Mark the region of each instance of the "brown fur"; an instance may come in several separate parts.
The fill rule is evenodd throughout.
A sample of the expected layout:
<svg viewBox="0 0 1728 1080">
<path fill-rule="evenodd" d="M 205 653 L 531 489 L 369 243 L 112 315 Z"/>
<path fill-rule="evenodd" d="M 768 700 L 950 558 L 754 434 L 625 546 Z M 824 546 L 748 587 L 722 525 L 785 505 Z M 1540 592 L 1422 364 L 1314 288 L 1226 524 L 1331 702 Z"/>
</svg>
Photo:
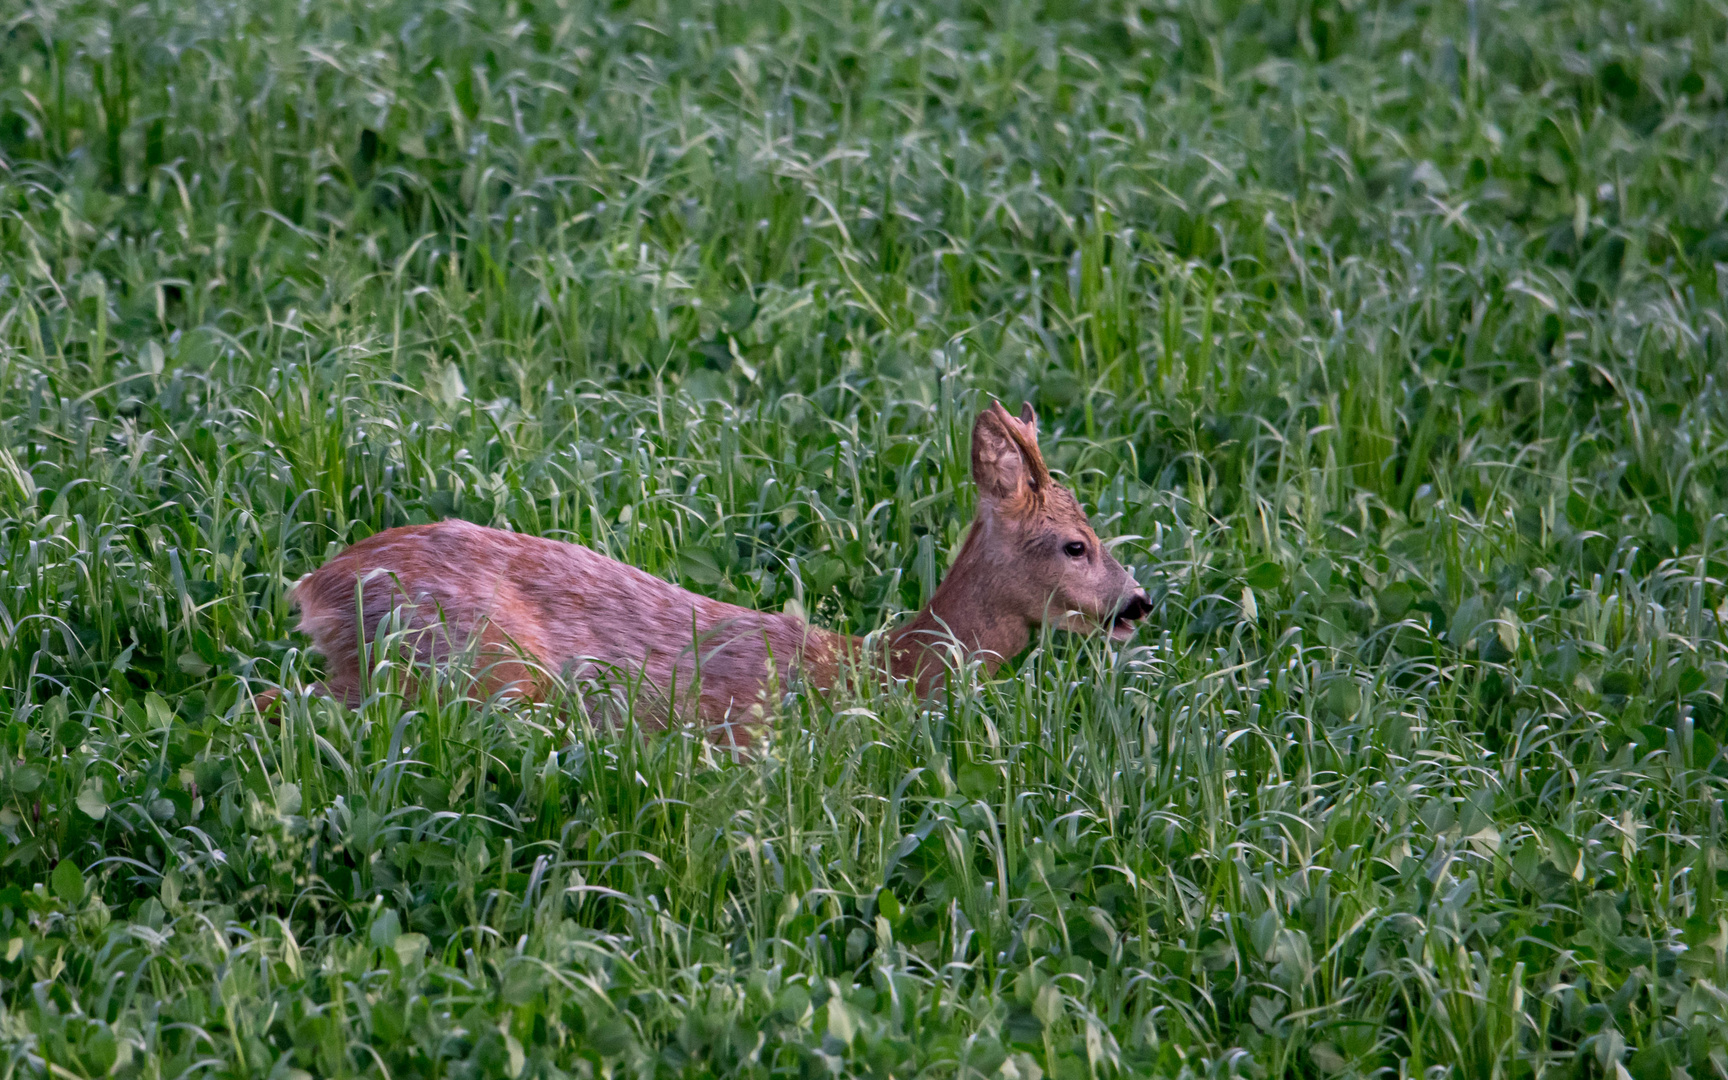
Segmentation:
<svg viewBox="0 0 1728 1080">
<path fill-rule="evenodd" d="M 561 685 L 578 684 L 590 703 L 629 695 L 659 722 L 689 712 L 739 743 L 749 742 L 748 725 L 762 717 L 771 685 L 786 688 L 795 677 L 824 689 L 838 681 L 845 657 L 858 655 L 859 643 L 784 614 L 756 611 L 702 597 L 583 546 L 452 521 L 386 530 L 354 545 L 299 582 L 290 594 L 317 649 L 329 663 L 326 691 L 352 705 L 366 692 L 359 637 L 376 647 L 381 626 L 402 631 L 403 646 L 420 663 L 435 664 L 470 650 L 486 690 L 543 700 Z M 1145 597 L 1128 573 L 1103 549 L 1072 493 L 1053 483 L 1039 453 L 1030 405 L 1015 419 L 997 403 L 978 416 L 971 454 L 981 505 L 962 550 L 927 608 L 888 635 L 888 668 L 927 691 L 947 668 L 943 659 L 957 649 L 980 656 L 991 670 L 1026 646 L 1033 627 L 1054 619 L 1075 630 L 1109 627 L 1118 635 L 1146 610 Z M 1085 556 L 1067 555 L 1064 544 L 1084 544 Z"/>
</svg>

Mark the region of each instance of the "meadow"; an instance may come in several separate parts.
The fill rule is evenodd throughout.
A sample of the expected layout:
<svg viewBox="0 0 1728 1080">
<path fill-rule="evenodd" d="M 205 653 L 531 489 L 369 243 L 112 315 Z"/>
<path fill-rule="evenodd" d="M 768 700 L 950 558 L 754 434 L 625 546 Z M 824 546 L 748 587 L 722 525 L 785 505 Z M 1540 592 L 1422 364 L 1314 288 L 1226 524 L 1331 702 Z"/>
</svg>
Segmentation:
<svg viewBox="0 0 1728 1080">
<path fill-rule="evenodd" d="M 0 0 L 0 1073 L 6 1078 L 750 1076 L 1656 1078 L 1728 1076 L 1728 712 L 1728 324 L 1728 7 L 1719 0 L 1052 0 L 1031 4 L 659 0 Z M 345 545 L 390 526 L 452 517 L 581 542 L 709 595 L 869 633 L 927 598 L 970 519 L 969 422 L 992 398 L 1039 409 L 1046 455 L 1153 598 L 1154 613 L 1127 644 L 1051 634 L 994 678 L 965 669 L 931 702 L 891 687 L 785 697 L 761 753 L 722 753 L 695 731 L 594 730 L 568 711 L 489 702 L 455 671 L 413 687 L 384 648 L 357 710 L 305 694 L 320 670 L 284 599 L 288 585 Z M 261 718 L 251 695 L 281 686 L 285 707 Z"/>
</svg>

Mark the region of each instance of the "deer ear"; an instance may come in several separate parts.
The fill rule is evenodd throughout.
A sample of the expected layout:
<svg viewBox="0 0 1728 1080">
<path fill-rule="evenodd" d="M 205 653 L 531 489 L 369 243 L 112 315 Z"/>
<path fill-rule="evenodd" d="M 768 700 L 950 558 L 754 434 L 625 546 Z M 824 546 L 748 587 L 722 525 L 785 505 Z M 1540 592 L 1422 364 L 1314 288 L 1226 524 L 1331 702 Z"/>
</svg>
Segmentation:
<svg viewBox="0 0 1728 1080">
<path fill-rule="evenodd" d="M 1036 435 L 1037 419 L 1034 409 L 1030 402 L 1023 402 L 1019 417 L 1021 423 L 1031 429 L 1031 433 L 1035 439 Z"/>
<path fill-rule="evenodd" d="M 1034 492 L 1050 482 L 1037 448 L 1034 429 L 1011 416 L 999 403 L 995 403 L 978 416 L 973 430 L 972 459 L 974 479 L 983 497 L 996 500 L 1010 500 Z"/>
</svg>

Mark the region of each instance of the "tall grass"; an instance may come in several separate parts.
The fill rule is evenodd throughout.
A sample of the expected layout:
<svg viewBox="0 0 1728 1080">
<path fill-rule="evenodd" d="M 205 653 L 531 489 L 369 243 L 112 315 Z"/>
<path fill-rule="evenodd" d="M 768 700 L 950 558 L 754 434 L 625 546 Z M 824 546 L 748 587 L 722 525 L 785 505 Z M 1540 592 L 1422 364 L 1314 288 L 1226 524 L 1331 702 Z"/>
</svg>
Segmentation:
<svg viewBox="0 0 1728 1080">
<path fill-rule="evenodd" d="M 1016 4 L 201 2 L 0 1 L 0 899 L 0 1032 L 8 1077 L 692 1075 L 1697 1077 L 1728 1074 L 1728 847 L 1723 835 L 1728 447 L 1723 267 L 1728 264 L 1728 11 L 1719 2 Z M 962 536 L 969 419 L 991 396 L 1037 404 L 1051 460 L 1153 596 L 1156 614 L 1128 646 L 1049 637 L 994 681 L 970 672 L 928 704 L 885 689 L 832 700 L 790 692 L 764 753 L 735 759 L 692 732 L 593 731 L 556 710 L 507 707 L 379 663 L 358 710 L 303 694 L 318 673 L 285 605 L 286 586 L 338 548 L 386 527 L 452 516 L 581 542 L 710 595 L 868 633 L 923 602 Z M 274 721 L 251 698 L 274 685 L 291 691 Z"/>
</svg>

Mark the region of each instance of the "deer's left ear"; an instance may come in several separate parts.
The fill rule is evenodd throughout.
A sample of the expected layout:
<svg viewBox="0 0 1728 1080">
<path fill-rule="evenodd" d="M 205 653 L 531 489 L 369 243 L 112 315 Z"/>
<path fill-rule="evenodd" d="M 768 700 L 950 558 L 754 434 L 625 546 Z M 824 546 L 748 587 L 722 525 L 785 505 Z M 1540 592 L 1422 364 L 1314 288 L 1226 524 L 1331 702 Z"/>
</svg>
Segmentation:
<svg viewBox="0 0 1728 1080">
<path fill-rule="evenodd" d="M 1029 433 L 1036 441 L 1036 434 L 1037 418 L 1032 405 L 1024 401 L 1019 416 L 1020 421 L 1030 429 Z"/>
<path fill-rule="evenodd" d="M 1008 501 L 1039 493 L 1050 484 L 1050 477 L 1037 447 L 1035 429 L 1024 421 L 1018 421 L 996 402 L 979 415 L 973 430 L 972 451 L 973 476 L 983 496 L 1000 501 Z"/>
</svg>

